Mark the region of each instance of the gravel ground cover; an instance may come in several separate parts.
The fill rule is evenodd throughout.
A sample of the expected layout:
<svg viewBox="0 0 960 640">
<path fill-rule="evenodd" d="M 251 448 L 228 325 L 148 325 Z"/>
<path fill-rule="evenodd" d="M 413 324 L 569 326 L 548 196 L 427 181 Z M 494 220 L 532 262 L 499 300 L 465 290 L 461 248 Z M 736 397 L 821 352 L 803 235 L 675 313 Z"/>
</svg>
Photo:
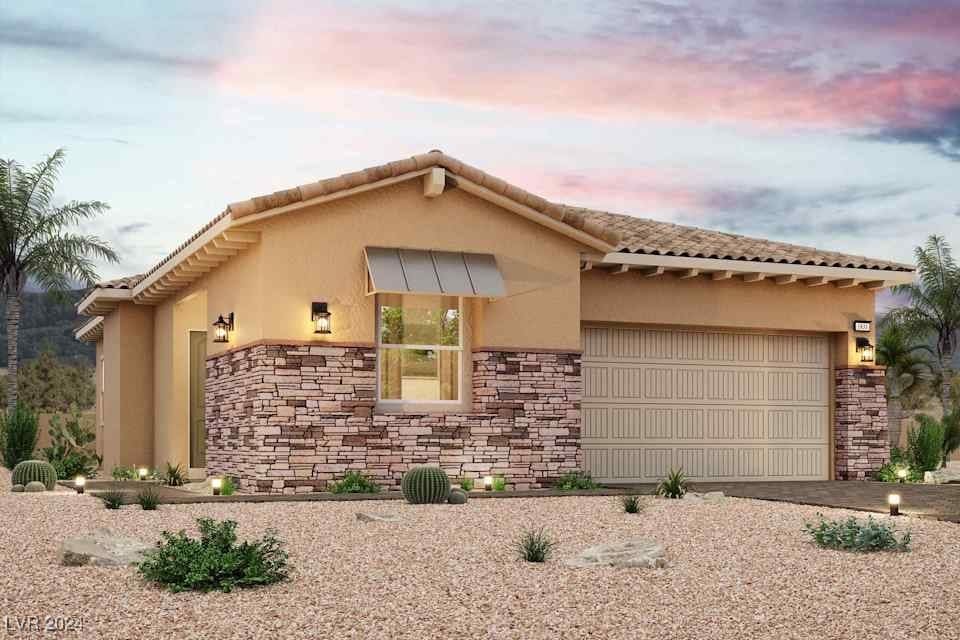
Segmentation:
<svg viewBox="0 0 960 640">
<path fill-rule="evenodd" d="M 613 497 L 577 497 L 471 501 L 465 506 L 411 506 L 401 502 L 369 503 L 306 502 L 298 503 L 165 505 L 149 513 L 132 506 L 109 512 L 95 498 L 69 493 L 10 495 L 8 473 L 0 476 L 0 511 L 4 529 L 0 545 L 0 615 L 6 616 L 6 637 L 17 637 L 15 617 L 70 616 L 83 619 L 83 632 L 56 637 L 109 638 L 673 638 L 960 638 L 960 549 L 958 524 L 900 517 L 897 524 L 914 532 L 913 552 L 860 555 L 814 548 L 800 529 L 820 511 L 832 518 L 853 512 L 731 498 L 720 505 L 678 503 L 646 497 L 641 515 L 625 515 Z M 152 542 L 162 530 L 192 529 L 197 516 L 236 519 L 242 536 L 258 536 L 272 526 L 287 543 L 293 571 L 290 581 L 265 588 L 222 594 L 172 594 L 145 584 L 133 568 L 67 568 L 57 565 L 60 540 L 101 527 Z M 560 561 L 589 545 L 648 537 L 665 544 L 669 566 L 664 569 L 567 569 Z M 511 544 L 523 529 L 544 526 L 560 543 L 556 556 L 543 566 L 517 562 Z M 399 523 L 360 523 L 354 515 L 359 511 L 399 514 Z"/>
</svg>

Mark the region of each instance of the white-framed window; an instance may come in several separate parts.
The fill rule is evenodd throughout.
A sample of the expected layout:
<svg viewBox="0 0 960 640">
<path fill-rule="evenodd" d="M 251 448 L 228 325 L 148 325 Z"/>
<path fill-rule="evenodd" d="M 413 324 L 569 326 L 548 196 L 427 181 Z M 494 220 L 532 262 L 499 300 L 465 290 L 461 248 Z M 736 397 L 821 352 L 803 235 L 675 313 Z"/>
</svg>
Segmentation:
<svg viewBox="0 0 960 640">
<path fill-rule="evenodd" d="M 383 403 L 457 403 L 461 400 L 462 361 L 462 306 L 460 298 L 446 296 L 382 294 L 377 296 L 378 400 Z"/>
</svg>

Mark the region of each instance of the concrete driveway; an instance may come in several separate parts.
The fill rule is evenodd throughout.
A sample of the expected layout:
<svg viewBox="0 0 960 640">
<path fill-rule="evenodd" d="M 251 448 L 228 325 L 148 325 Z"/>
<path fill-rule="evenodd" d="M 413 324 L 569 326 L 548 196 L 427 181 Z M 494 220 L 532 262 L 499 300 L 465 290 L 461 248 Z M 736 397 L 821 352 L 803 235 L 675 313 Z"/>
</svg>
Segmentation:
<svg viewBox="0 0 960 640">
<path fill-rule="evenodd" d="M 789 502 L 803 504 L 887 513 L 887 495 L 895 491 L 901 495 L 901 513 L 960 523 L 960 484 L 929 485 L 925 484 L 898 484 L 867 481 L 802 481 L 798 482 L 723 482 L 713 483 L 695 482 L 691 484 L 692 490 L 701 492 L 712 491 L 722 491 L 729 496 Z M 629 485 L 641 493 L 653 493 L 655 485 L 647 484 Z"/>
</svg>

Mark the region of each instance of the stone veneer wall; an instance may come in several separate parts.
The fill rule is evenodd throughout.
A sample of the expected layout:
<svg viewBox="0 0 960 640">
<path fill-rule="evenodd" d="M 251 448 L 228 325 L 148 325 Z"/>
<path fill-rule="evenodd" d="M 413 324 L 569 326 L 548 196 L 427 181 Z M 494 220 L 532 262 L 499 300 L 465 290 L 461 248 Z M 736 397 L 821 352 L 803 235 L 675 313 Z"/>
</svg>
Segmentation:
<svg viewBox="0 0 960 640">
<path fill-rule="evenodd" d="M 581 363 L 580 353 L 489 351 L 473 352 L 473 413 L 376 413 L 376 349 L 366 346 L 339 346 L 258 344 L 207 358 L 206 403 L 207 473 L 238 477 L 243 490 L 267 493 L 297 493 L 321 490 L 349 470 L 360 470 L 387 487 L 397 487 L 405 470 L 414 464 L 438 464 L 453 478 L 501 474 L 516 489 L 543 487 L 566 471 L 581 467 L 580 433 Z"/>
<path fill-rule="evenodd" d="M 836 480 L 858 480 L 869 479 L 873 472 L 889 460 L 890 448 L 888 436 L 887 405 L 885 383 L 885 369 L 877 367 L 841 368 L 836 370 L 835 403 L 835 460 Z"/>
</svg>

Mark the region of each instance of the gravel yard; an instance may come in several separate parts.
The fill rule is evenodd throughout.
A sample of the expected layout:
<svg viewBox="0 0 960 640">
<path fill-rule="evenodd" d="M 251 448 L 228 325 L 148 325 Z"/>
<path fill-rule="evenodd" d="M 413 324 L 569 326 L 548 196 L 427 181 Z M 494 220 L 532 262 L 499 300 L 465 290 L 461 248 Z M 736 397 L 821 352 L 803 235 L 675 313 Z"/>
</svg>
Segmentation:
<svg viewBox="0 0 960 640">
<path fill-rule="evenodd" d="M 355 503 L 327 502 L 177 505 L 146 513 L 135 506 L 108 512 L 97 499 L 66 492 L 10 495 L 8 472 L 0 477 L 0 503 L 4 532 L 0 548 L 0 609 L 7 618 L 7 638 L 15 616 L 75 616 L 85 621 L 82 638 L 463 638 L 960 638 L 960 530 L 956 524 L 904 518 L 897 522 L 915 534 L 911 553 L 861 555 L 815 549 L 800 530 L 818 508 L 729 498 L 723 505 L 670 503 L 646 497 L 644 514 L 624 515 L 613 497 L 472 500 L 465 506 L 411 506 L 398 501 Z M 285 584 L 227 594 L 172 594 L 144 584 L 133 569 L 59 567 L 57 554 L 60 539 L 102 527 L 152 542 L 162 529 L 192 528 L 197 516 L 237 519 L 241 535 L 259 535 L 272 526 L 287 543 L 293 575 Z M 571 569 L 559 562 L 590 544 L 650 537 L 666 545 L 667 569 Z M 517 562 L 510 544 L 523 529 L 544 526 L 561 544 L 555 557 L 544 566 Z M 400 514 L 400 523 L 360 523 L 356 511 Z M 831 518 L 852 512 L 823 510 Z"/>
</svg>

